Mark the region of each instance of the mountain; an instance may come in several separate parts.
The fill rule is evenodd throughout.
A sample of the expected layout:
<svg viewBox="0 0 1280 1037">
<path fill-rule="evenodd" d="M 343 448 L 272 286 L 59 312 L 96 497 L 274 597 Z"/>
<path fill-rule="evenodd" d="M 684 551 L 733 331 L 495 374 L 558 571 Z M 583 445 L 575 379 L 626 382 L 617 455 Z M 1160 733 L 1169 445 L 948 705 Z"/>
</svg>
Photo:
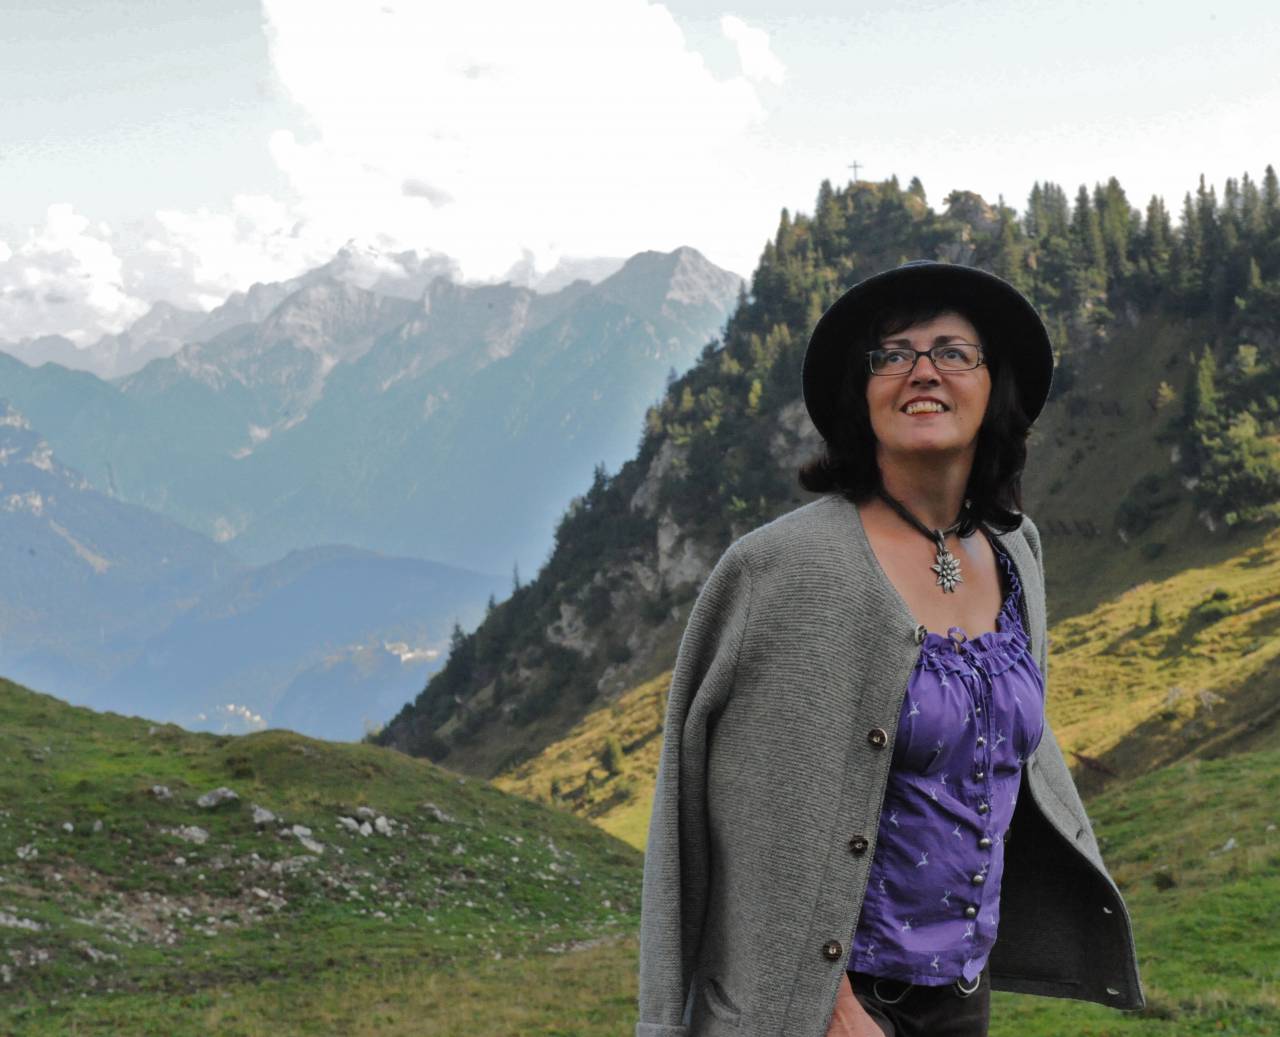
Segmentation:
<svg viewBox="0 0 1280 1037">
<path fill-rule="evenodd" d="M 30 366 L 51 363 L 74 369 L 91 369 L 95 366 L 89 350 L 79 348 L 69 339 L 58 334 L 22 339 L 17 342 L 0 342 L 0 355 L 6 354 Z"/>
<path fill-rule="evenodd" d="M 100 680 L 130 654 L 129 644 L 135 630 L 161 628 L 236 566 L 223 548 L 165 518 L 98 492 L 80 475 L 62 464 L 26 418 L 6 401 L 0 400 L 0 617 L 0 654 L 5 672 L 30 679 L 41 678 L 71 697 L 89 697 Z"/>
<path fill-rule="evenodd" d="M 59 459 L 22 414 L 0 402 L 0 673 L 43 682 L 74 702 L 179 721 L 195 729 L 250 730 L 273 724 L 350 740 L 382 722 L 438 666 L 454 624 L 478 622 L 486 599 L 500 590 L 509 579 L 434 563 L 333 546 L 300 551 L 260 569 L 244 566 L 223 547 L 155 513 L 98 492 Z"/>
<path fill-rule="evenodd" d="M 329 546 L 293 552 L 276 563 L 241 571 L 213 588 L 162 629 L 143 640 L 131 662 L 113 673 L 84 704 L 125 710 L 197 729 L 237 732 L 287 725 L 308 734 L 354 739 L 381 722 L 394 710 L 396 693 L 439 666 L 453 623 L 476 624 L 483 616 L 483 602 L 507 582 L 506 576 L 489 576 L 431 562 L 383 556 L 348 547 Z M 331 671 L 337 665 L 345 682 L 337 685 Z"/>
<path fill-rule="evenodd" d="M 152 508 L 217 540 L 248 561 L 268 562 L 295 548 L 343 542 L 383 553 L 445 559 L 485 572 L 517 561 L 527 572 L 541 564 L 557 512 L 599 463 L 616 466 L 630 453 L 645 407 L 659 394 L 671 369 L 683 369 L 720 329 L 740 282 L 690 249 L 636 255 L 596 286 L 580 280 L 549 294 L 508 284 L 465 286 L 435 275 L 417 301 L 376 293 L 320 270 L 285 286 L 259 286 L 225 305 L 238 319 L 207 341 L 192 342 L 108 387 L 83 385 L 83 372 L 4 366 L 5 390 L 44 432 L 59 455 L 96 485 L 129 502 Z M 359 257 L 346 256 L 333 268 L 348 278 Z M 435 268 L 421 262 L 407 280 Z"/>
<path fill-rule="evenodd" d="M 588 713 L 669 670 L 693 596 L 715 560 L 734 538 L 812 498 L 797 485 L 796 469 L 821 446 L 800 399 L 800 366 L 810 327 L 844 287 L 907 257 L 929 257 L 993 269 L 1022 288 L 1044 315 L 1059 350 L 1053 398 L 1032 436 L 1024 489 L 1027 509 L 1043 530 L 1051 619 L 1083 614 L 1143 581 L 1164 579 L 1191 567 L 1216 566 L 1256 545 L 1280 510 L 1280 185 L 1269 168 L 1263 191 L 1246 178 L 1228 183 L 1231 203 L 1220 206 L 1203 184 L 1177 233 L 1158 198 L 1142 213 L 1129 206 L 1117 181 L 1081 190 L 1073 207 L 1056 184 L 1034 185 L 1024 216 L 963 191 L 952 194 L 941 213 L 929 207 L 918 181 L 905 191 L 894 181 L 821 187 L 813 216 L 786 212 L 722 338 L 647 413 L 640 449 L 613 475 L 602 471 L 559 518 L 552 555 L 536 579 L 499 606 L 375 740 L 479 775 L 503 774 L 567 735 Z"/>
</svg>

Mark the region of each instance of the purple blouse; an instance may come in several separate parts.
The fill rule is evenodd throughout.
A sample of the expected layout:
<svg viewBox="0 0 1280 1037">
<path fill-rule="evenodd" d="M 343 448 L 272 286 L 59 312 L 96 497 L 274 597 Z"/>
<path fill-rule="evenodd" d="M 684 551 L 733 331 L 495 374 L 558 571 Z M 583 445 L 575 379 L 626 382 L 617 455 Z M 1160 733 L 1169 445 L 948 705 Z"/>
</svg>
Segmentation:
<svg viewBox="0 0 1280 1037">
<path fill-rule="evenodd" d="M 1003 838 L 1014 812 L 1023 764 L 1041 740 L 1044 718 L 1044 683 L 1031 654 L 1019 609 L 1022 591 L 1013 563 L 997 545 L 995 551 L 1010 587 L 994 630 L 968 641 L 962 628 L 951 627 L 946 636 L 927 632 L 904 698 L 868 885 L 852 942 L 848 970 L 924 985 L 942 985 L 961 977 L 971 982 L 981 971 L 996 940 L 1003 861 Z"/>
</svg>

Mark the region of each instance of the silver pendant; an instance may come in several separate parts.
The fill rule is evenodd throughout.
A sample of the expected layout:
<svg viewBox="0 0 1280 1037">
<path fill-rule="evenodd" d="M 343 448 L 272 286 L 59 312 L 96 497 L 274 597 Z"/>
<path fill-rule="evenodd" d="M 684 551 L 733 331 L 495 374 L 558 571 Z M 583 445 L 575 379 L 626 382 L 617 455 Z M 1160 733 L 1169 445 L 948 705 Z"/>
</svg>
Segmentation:
<svg viewBox="0 0 1280 1037">
<path fill-rule="evenodd" d="M 930 567 L 937 575 L 936 584 L 941 587 L 944 592 L 955 592 L 957 584 L 963 582 L 959 560 L 944 547 L 939 547 L 937 555 L 937 563 Z"/>
</svg>

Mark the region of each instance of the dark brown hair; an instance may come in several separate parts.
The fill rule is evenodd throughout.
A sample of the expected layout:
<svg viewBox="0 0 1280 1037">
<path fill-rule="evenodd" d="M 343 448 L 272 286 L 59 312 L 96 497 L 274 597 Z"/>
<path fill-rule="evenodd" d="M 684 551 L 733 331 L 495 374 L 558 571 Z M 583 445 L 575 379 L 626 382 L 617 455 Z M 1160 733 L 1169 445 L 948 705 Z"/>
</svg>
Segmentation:
<svg viewBox="0 0 1280 1037">
<path fill-rule="evenodd" d="M 801 486 L 812 492 L 839 492 L 857 504 L 870 499 L 882 485 L 876 457 L 876 442 L 865 397 L 868 373 L 865 355 L 887 337 L 951 311 L 965 317 L 977 329 L 991 379 L 991 392 L 980 430 L 965 496 L 971 501 L 970 518 L 1006 533 L 1021 524 L 1021 478 L 1026 459 L 1026 442 L 1030 424 L 1023 410 L 1012 370 L 1002 354 L 1002 343 L 988 336 L 981 314 L 950 300 L 907 298 L 882 308 L 860 329 L 855 329 L 847 354 L 839 396 L 840 414 L 833 437 L 825 439 L 822 451 L 803 464 L 797 473 Z"/>
</svg>

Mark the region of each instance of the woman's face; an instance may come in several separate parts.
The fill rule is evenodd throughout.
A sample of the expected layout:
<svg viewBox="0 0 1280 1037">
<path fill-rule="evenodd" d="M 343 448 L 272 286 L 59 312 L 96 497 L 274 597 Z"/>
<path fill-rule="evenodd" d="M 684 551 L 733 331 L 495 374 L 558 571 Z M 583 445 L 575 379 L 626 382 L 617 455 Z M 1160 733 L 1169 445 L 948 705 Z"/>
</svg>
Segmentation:
<svg viewBox="0 0 1280 1037">
<path fill-rule="evenodd" d="M 928 356 L 919 356 L 911 373 L 905 376 L 867 376 L 866 396 L 872 428 L 877 440 L 877 455 L 882 463 L 895 457 L 943 456 L 950 454 L 971 459 L 990 394 L 990 371 L 985 364 L 963 372 L 938 372 Z M 982 344 L 974 325 L 958 313 L 947 312 L 883 339 L 879 348 L 905 347 L 922 353 L 936 345 L 956 342 Z"/>
</svg>

